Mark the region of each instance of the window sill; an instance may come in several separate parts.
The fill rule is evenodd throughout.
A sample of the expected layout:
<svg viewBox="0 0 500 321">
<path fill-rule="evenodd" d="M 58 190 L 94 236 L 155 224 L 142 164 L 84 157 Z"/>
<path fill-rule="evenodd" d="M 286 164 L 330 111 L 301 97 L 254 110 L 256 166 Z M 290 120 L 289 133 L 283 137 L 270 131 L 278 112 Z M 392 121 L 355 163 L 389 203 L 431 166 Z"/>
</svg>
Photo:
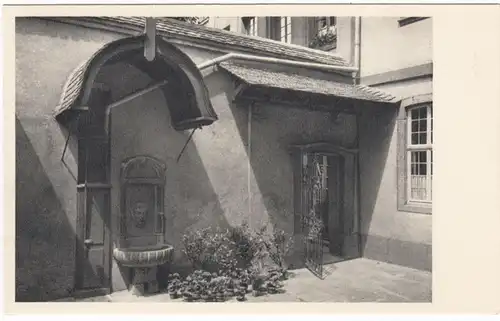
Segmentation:
<svg viewBox="0 0 500 321">
<path fill-rule="evenodd" d="M 398 204 L 398 211 L 405 212 L 416 213 L 423 214 L 432 215 L 432 203 L 424 204 L 409 203 L 406 203 L 402 204 Z"/>
</svg>

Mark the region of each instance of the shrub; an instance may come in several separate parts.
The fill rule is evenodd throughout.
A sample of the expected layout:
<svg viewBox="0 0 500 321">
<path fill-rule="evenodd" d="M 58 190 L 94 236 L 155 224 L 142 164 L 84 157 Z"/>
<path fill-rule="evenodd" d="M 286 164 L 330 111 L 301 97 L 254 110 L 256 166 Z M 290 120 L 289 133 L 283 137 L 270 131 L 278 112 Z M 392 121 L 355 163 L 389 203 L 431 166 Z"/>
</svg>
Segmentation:
<svg viewBox="0 0 500 321">
<path fill-rule="evenodd" d="M 214 230 L 210 228 L 207 228 L 195 231 L 190 231 L 184 234 L 183 237 L 184 252 L 191 263 L 194 269 L 201 269 L 212 272 L 221 270 L 224 271 L 229 271 L 236 266 L 236 259 L 234 251 L 234 246 L 230 238 L 230 233 L 227 229 L 226 231 Z"/>
<path fill-rule="evenodd" d="M 182 297 L 187 301 L 223 301 L 230 297 L 235 297 L 240 301 L 244 300 L 251 284 L 254 295 L 273 294 L 281 291 L 282 285 L 281 281 L 286 274 L 286 268 L 285 257 L 291 247 L 292 239 L 286 237 L 285 232 L 275 227 L 271 235 L 266 234 L 266 226 L 256 231 L 252 231 L 246 222 L 240 226 L 224 231 L 208 228 L 196 231 L 189 231 L 183 237 L 184 252 L 193 266 L 194 272 L 181 282 L 179 275 L 173 275 L 169 283 L 168 290 L 172 298 Z M 277 267 L 270 267 L 268 263 L 274 263 Z M 243 268 L 238 267 L 239 262 Z"/>
</svg>

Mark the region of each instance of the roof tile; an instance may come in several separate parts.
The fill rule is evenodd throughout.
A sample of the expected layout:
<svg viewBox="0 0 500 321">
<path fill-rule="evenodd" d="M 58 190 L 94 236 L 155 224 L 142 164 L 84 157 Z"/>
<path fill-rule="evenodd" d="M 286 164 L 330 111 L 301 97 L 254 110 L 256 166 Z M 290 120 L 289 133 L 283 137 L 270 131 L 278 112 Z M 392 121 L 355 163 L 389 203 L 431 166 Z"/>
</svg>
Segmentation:
<svg viewBox="0 0 500 321">
<path fill-rule="evenodd" d="M 393 103 L 399 101 L 398 98 L 390 94 L 371 87 L 360 85 L 349 84 L 314 78 L 290 72 L 279 72 L 245 66 L 242 64 L 231 62 L 223 62 L 218 65 L 223 69 L 250 85 L 255 85 L 281 89 L 299 91 L 338 97 L 355 99 L 386 103 Z"/>
<path fill-rule="evenodd" d="M 348 66 L 347 61 L 338 55 L 302 46 L 285 43 L 261 37 L 251 36 L 233 32 L 185 22 L 167 18 L 157 22 L 157 30 L 159 35 L 163 37 L 172 37 L 179 36 L 208 41 L 222 45 L 228 45 L 236 48 L 251 50 L 266 55 L 270 55 L 279 56 L 286 59 L 299 60 L 341 66 Z M 100 23 L 113 24 L 140 32 L 144 30 L 146 17 L 89 17 L 85 20 L 91 20 Z"/>
</svg>

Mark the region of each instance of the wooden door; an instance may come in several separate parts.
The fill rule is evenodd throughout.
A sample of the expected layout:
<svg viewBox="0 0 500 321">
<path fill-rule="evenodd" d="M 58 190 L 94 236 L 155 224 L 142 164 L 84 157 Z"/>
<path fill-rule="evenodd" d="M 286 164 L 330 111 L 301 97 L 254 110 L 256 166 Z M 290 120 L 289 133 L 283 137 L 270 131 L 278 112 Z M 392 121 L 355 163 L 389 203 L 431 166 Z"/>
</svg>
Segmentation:
<svg viewBox="0 0 500 321">
<path fill-rule="evenodd" d="M 87 293 L 91 294 L 108 293 L 110 286 L 110 256 L 111 252 L 110 247 L 109 218 L 110 215 L 109 210 L 109 189 L 104 186 L 97 186 L 92 188 L 88 186 L 79 189 L 79 209 L 77 241 L 76 282 L 76 291 L 83 295 Z"/>
</svg>

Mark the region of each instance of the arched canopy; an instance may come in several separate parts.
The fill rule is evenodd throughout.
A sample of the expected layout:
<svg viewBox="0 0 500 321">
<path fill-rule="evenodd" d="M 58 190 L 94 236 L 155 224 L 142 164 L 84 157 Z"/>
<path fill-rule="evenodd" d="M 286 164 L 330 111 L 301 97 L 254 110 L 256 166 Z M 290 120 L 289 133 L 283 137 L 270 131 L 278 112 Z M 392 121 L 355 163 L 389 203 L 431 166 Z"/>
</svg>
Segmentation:
<svg viewBox="0 0 500 321">
<path fill-rule="evenodd" d="M 56 119 L 63 123 L 68 122 L 72 117 L 91 103 L 92 90 L 95 86 L 96 79 L 103 66 L 121 62 L 130 64 L 149 75 L 155 81 L 167 81 L 166 85 L 161 87 L 169 108 L 173 127 L 177 130 L 196 128 L 212 124 L 218 118 L 211 104 L 208 93 L 200 71 L 189 57 L 173 45 L 168 43 L 159 36 L 156 40 L 156 58 L 150 63 L 144 56 L 144 46 L 146 39 L 145 35 L 135 37 L 130 37 L 111 42 L 99 50 L 86 61 L 74 70 L 67 80 L 59 104 L 56 109 Z M 140 89 L 131 90 L 130 94 Z"/>
</svg>

